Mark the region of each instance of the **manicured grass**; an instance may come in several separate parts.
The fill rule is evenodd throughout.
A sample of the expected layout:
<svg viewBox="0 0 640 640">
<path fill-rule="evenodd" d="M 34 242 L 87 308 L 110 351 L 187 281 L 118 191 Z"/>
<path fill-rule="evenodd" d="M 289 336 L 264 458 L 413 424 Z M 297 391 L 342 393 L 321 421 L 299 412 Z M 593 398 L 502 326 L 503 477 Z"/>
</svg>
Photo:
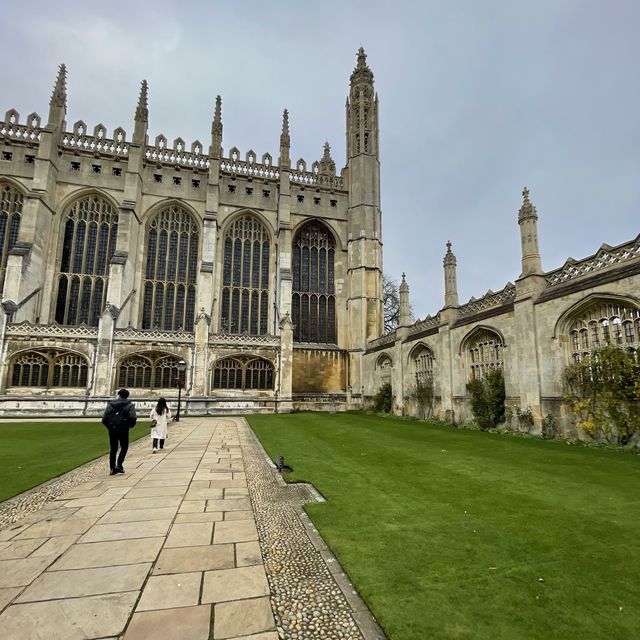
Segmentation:
<svg viewBox="0 0 640 640">
<path fill-rule="evenodd" d="M 108 432 L 97 418 L 91 422 L 82 422 L 70 420 L 69 422 L 0 423 L 0 501 L 5 500 L 109 452 Z M 139 421 L 130 432 L 130 443 L 149 434 L 149 422 Z"/>
<path fill-rule="evenodd" d="M 456 429 L 446 426 L 358 414 L 308 414 L 249 416 L 249 422 L 272 457 L 282 454 L 295 471 L 289 479 L 311 481 L 328 502 L 306 506 L 309 514 L 392 640 L 461 639 L 486 640 L 628 640 L 640 637 L 640 458 L 629 453 Z"/>
</svg>

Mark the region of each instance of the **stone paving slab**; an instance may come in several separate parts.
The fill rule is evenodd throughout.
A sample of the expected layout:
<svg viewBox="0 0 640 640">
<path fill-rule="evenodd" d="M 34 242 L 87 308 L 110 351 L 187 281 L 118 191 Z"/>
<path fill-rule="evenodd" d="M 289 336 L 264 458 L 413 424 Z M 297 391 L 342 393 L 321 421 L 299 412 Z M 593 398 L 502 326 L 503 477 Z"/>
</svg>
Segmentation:
<svg viewBox="0 0 640 640">
<path fill-rule="evenodd" d="M 267 529 L 283 541 L 294 535 L 290 521 L 283 529 L 272 508 L 285 503 L 279 498 L 265 503 L 256 489 L 271 473 L 244 419 L 188 419 L 170 425 L 170 436 L 163 454 L 152 454 L 149 445 L 132 447 L 124 465 L 127 473 L 109 476 L 106 470 L 72 486 L 40 510 L 0 530 L 0 636 L 1 640 L 65 639 L 142 640 L 149 638 L 203 640 L 283 640 L 307 638 L 297 628 L 285 628 L 274 614 L 282 598 L 292 599 L 285 585 L 290 580 L 305 586 L 305 576 L 274 579 L 269 537 L 256 526 L 256 518 L 274 520 Z M 361 639 L 347 613 L 348 605 L 333 605 L 323 638 Z M 320 607 L 315 594 L 308 590 L 307 601 L 296 599 L 296 606 Z M 279 565 L 285 573 L 297 571 L 298 561 Z M 330 593 L 338 592 L 328 572 Z M 336 617 L 335 631 L 331 626 L 332 617 Z"/>
</svg>

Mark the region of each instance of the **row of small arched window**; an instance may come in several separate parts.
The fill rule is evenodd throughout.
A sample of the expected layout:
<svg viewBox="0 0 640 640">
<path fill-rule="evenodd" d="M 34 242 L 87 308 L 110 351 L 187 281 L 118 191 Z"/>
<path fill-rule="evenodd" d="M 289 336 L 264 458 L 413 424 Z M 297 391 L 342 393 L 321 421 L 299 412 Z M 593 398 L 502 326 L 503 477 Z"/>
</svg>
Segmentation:
<svg viewBox="0 0 640 640">
<path fill-rule="evenodd" d="M 88 195 L 70 205 L 65 213 L 62 249 L 56 280 L 55 321 L 61 325 L 72 326 L 82 324 L 96 326 L 106 302 L 109 265 L 115 252 L 118 226 L 118 213 L 111 203 L 99 195 Z M 200 228 L 191 214 L 177 204 L 170 204 L 154 215 L 148 226 L 142 288 L 142 329 L 192 330 L 195 316 L 197 274 L 199 265 Z M 226 229 L 223 242 L 220 324 L 222 333 L 260 335 L 268 334 L 271 246 L 268 232 L 263 223 L 251 214 L 243 214 Z M 336 316 L 334 282 L 335 242 L 330 232 L 320 222 L 312 221 L 303 227 L 293 241 L 293 281 L 292 308 L 295 342 L 336 343 Z M 8 254 L 17 241 L 24 195 L 11 185 L 3 183 L 0 187 L 0 287 L 3 283 Z"/>
<path fill-rule="evenodd" d="M 40 349 L 20 353 L 11 360 L 9 378 L 11 386 L 20 387 L 62 388 L 67 387 L 86 387 L 88 383 L 89 362 L 82 355 L 54 349 Z M 117 386 L 135 389 L 167 389 L 177 386 L 179 377 L 178 357 L 158 352 L 145 352 L 126 357 L 117 365 L 116 376 Z M 213 367 L 212 384 L 213 389 L 270 390 L 274 385 L 274 368 L 271 362 L 262 358 L 246 356 L 238 356 L 219 359 Z"/>
</svg>

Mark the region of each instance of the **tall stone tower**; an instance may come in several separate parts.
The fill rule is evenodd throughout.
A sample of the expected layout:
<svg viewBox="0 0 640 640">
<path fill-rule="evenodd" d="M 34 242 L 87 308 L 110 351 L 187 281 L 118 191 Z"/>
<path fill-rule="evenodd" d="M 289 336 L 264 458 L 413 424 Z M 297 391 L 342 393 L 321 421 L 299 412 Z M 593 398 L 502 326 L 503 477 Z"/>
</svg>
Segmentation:
<svg viewBox="0 0 640 640">
<path fill-rule="evenodd" d="M 350 376 L 350 386 L 354 396 L 362 392 L 361 356 L 368 341 L 381 335 L 383 327 L 382 294 L 382 262 L 378 109 L 378 98 L 374 91 L 373 74 L 367 64 L 365 51 L 360 47 L 357 58 L 357 64 L 350 77 L 350 91 L 346 106 L 346 141 L 349 194 L 348 209 L 348 283 L 347 315 L 349 324 Z"/>
</svg>

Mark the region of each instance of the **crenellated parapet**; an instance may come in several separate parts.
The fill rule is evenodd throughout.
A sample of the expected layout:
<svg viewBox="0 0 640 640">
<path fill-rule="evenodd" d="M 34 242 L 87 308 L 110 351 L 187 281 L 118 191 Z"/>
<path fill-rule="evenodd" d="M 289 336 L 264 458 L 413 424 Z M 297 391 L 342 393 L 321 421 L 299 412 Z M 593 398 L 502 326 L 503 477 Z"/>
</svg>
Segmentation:
<svg viewBox="0 0 640 640">
<path fill-rule="evenodd" d="M 640 235 L 633 240 L 614 247 L 604 243 L 595 254 L 581 260 L 576 260 L 570 257 L 566 261 L 564 265 L 558 269 L 546 273 L 545 278 L 549 286 L 555 286 L 583 276 L 587 276 L 608 268 L 621 265 L 627 262 L 640 257 Z"/>
<path fill-rule="evenodd" d="M 203 146 L 201 142 L 197 140 L 192 143 L 188 152 L 185 141 L 181 138 L 176 138 L 170 148 L 167 139 L 163 134 L 156 136 L 154 145 L 147 145 L 144 153 L 144 157 L 147 162 L 161 166 L 165 165 L 192 168 L 207 169 L 209 166 L 209 159 L 208 155 L 203 154 Z"/>
<path fill-rule="evenodd" d="M 509 281 L 504 288 L 497 292 L 489 290 L 479 299 L 472 298 L 465 304 L 460 306 L 458 310 L 460 317 L 470 316 L 485 310 L 497 307 L 514 302 L 516 293 L 516 286 Z"/>
<path fill-rule="evenodd" d="M 88 153 L 95 156 L 96 154 L 123 158 L 128 157 L 129 149 L 129 144 L 126 138 L 126 132 L 123 128 L 119 127 L 114 130 L 111 137 L 107 136 L 107 131 L 105 126 L 101 124 L 95 125 L 92 136 L 87 133 L 87 125 L 81 120 L 75 123 L 71 132 L 63 132 L 60 142 L 61 150 L 68 150 Z"/>
<path fill-rule="evenodd" d="M 5 115 L 4 121 L 0 122 L 0 138 L 4 138 L 12 142 L 21 142 L 31 144 L 37 144 L 40 138 L 42 128 L 41 125 L 41 118 L 38 114 L 34 112 L 28 115 L 24 123 L 20 123 L 20 115 L 18 111 L 14 109 L 10 109 Z"/>
</svg>

